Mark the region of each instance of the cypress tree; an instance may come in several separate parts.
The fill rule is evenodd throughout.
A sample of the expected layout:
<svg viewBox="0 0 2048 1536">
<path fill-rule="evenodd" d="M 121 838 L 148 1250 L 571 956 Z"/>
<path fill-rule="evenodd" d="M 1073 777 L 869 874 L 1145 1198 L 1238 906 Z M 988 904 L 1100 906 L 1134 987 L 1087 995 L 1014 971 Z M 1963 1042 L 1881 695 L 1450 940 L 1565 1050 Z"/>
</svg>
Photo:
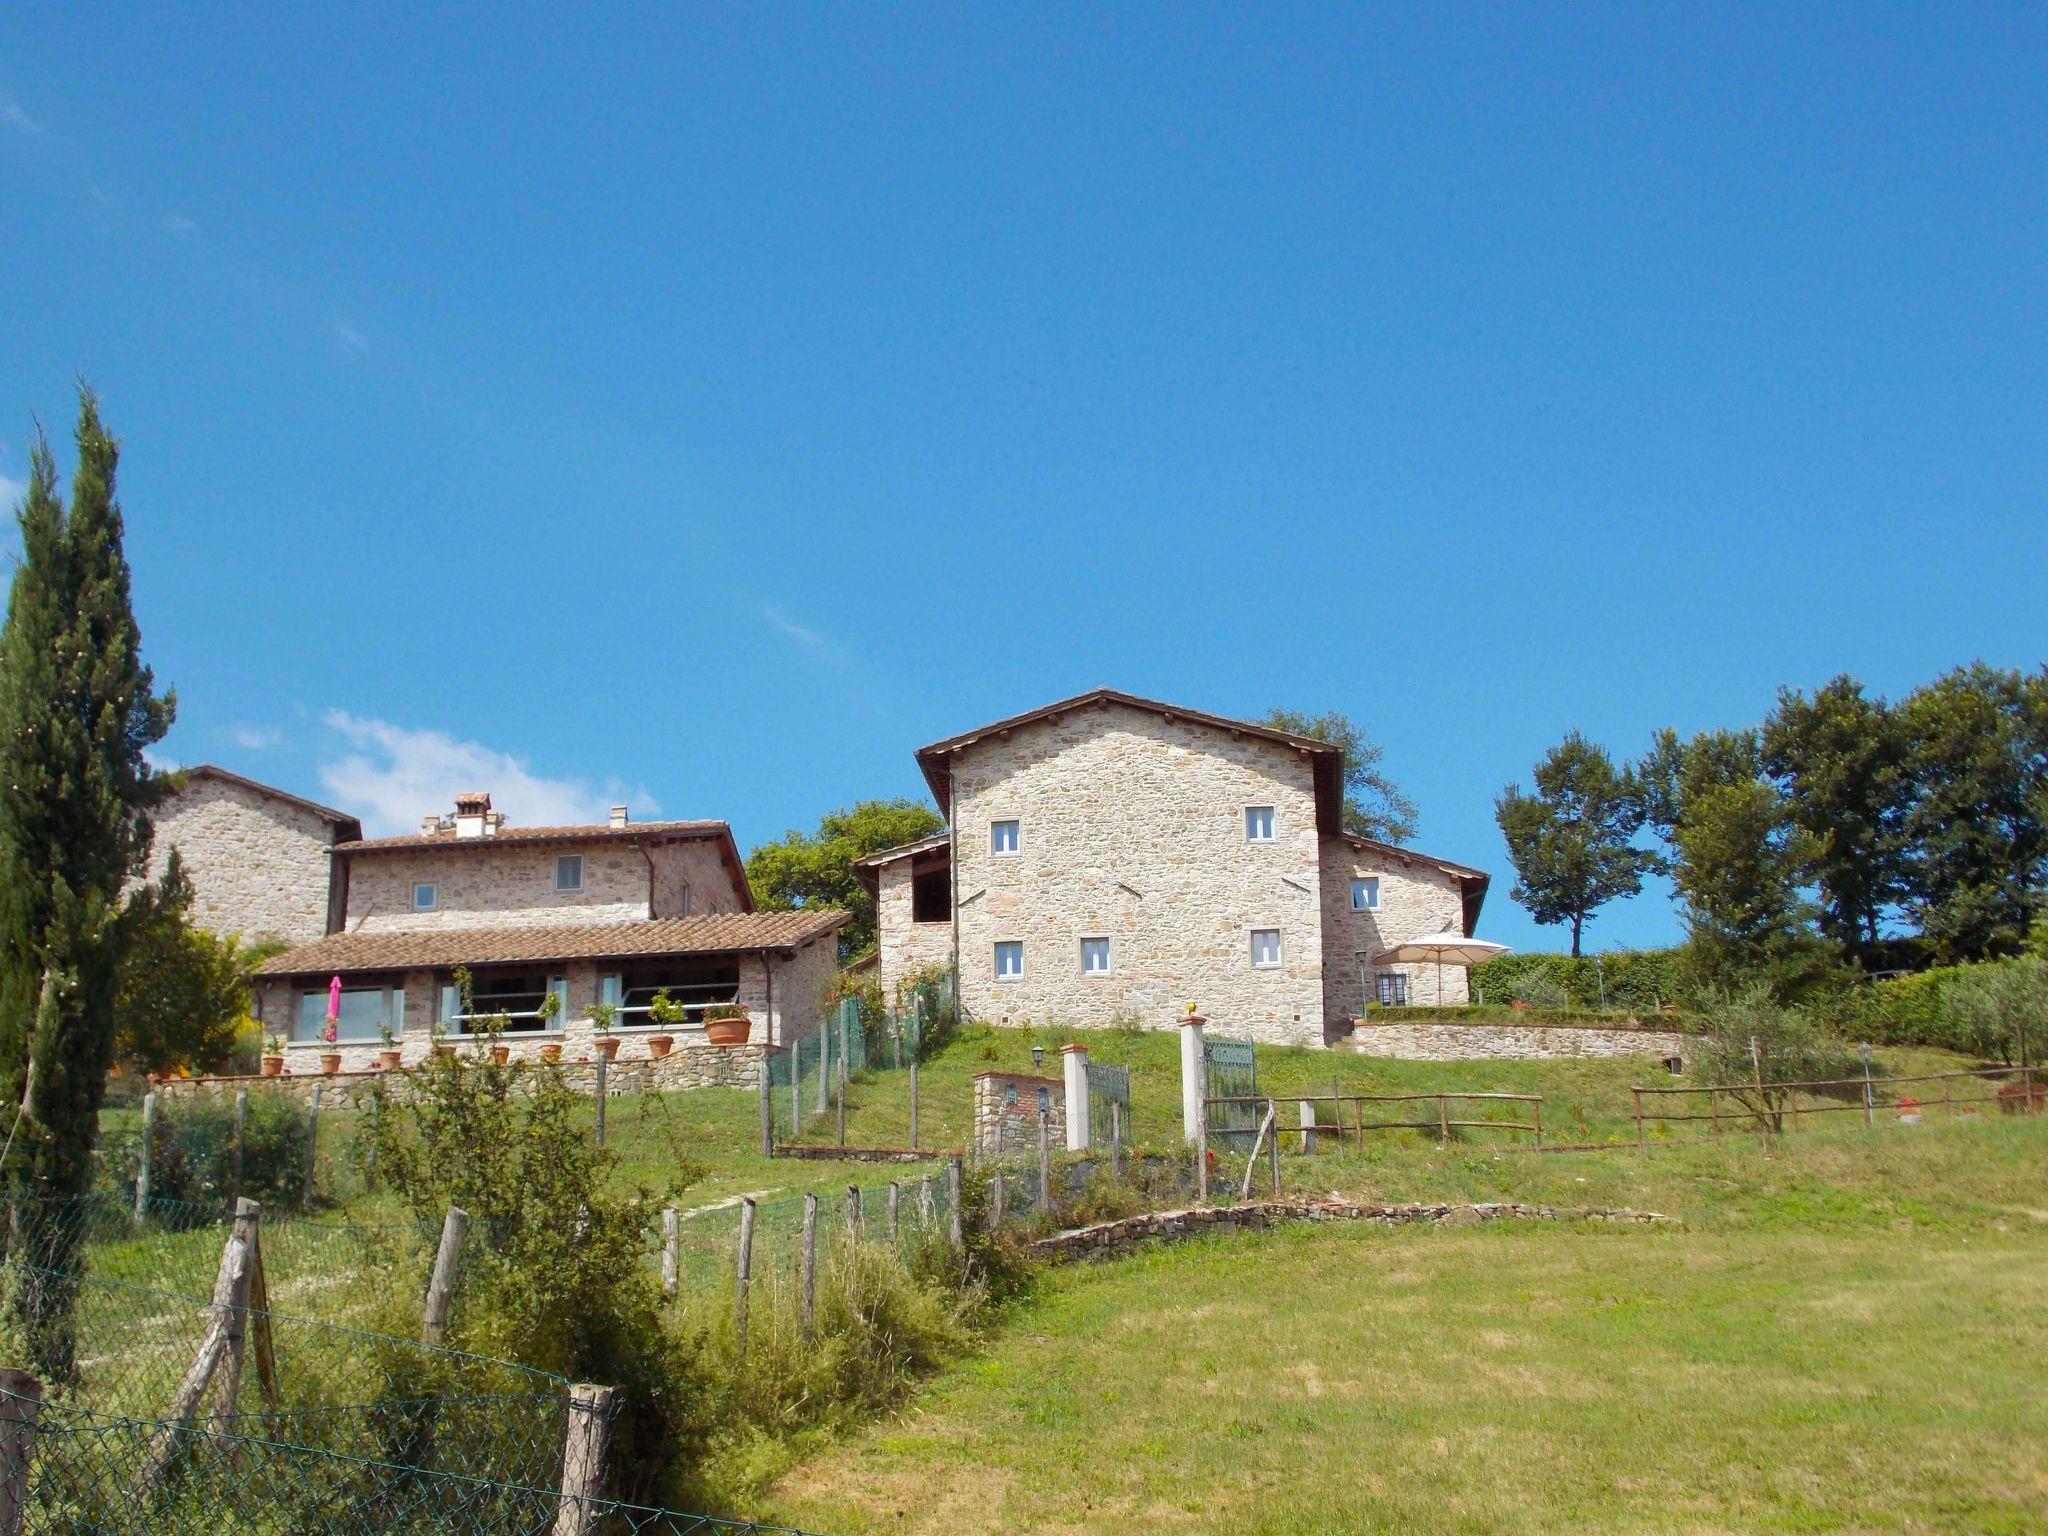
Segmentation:
<svg viewBox="0 0 2048 1536">
<path fill-rule="evenodd" d="M 78 1230 L 54 1205 L 88 1191 L 100 1105 L 114 1044 L 113 998 L 123 937 L 123 887 L 144 868 L 160 786 L 144 755 L 169 729 L 175 700 L 155 693 L 152 672 L 142 662 L 114 481 L 119 447 L 104 429 L 92 391 L 81 387 L 75 476 L 68 513 L 58 495 L 54 461 L 40 433 L 32 453 L 30 483 L 18 513 L 23 548 L 0 638 L 0 1096 L 23 1109 L 5 1175 L 11 1194 L 30 1197 L 21 1207 L 25 1250 L 52 1269 L 69 1268 Z M 70 1365 L 68 1310 L 63 1298 L 27 1287 L 20 1303 L 39 1365 L 61 1375 Z"/>
</svg>

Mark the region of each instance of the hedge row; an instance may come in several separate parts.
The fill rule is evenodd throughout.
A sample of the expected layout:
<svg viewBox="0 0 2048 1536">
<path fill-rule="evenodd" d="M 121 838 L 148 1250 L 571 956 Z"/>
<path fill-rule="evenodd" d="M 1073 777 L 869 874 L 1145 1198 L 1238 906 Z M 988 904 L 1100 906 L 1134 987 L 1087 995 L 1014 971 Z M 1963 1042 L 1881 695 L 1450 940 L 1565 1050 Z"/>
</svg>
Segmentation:
<svg viewBox="0 0 2048 1536">
<path fill-rule="evenodd" d="M 1688 994 L 1683 968 L 1683 951 L 1677 948 L 1616 952 L 1596 958 L 1537 952 L 1506 954 L 1471 968 L 1473 994 L 1490 1005 L 1515 1001 L 1519 994 L 1533 1005 L 1557 1001 L 1580 1008 L 1606 1007 L 1648 1014 L 1667 1002 L 1684 1001 Z"/>
</svg>

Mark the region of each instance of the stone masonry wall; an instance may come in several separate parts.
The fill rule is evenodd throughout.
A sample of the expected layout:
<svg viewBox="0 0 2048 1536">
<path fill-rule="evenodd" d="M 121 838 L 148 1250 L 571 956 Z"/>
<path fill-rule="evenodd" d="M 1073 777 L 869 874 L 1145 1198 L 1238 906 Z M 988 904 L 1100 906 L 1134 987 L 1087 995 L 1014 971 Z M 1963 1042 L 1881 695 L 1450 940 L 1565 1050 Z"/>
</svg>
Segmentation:
<svg viewBox="0 0 2048 1536">
<path fill-rule="evenodd" d="M 568 923 L 581 924 L 644 920 L 650 917 L 650 865 L 636 846 L 605 843 L 491 846 L 486 837 L 441 847 L 352 857 L 346 930 L 370 932 L 428 931 Z M 557 856 L 571 852 L 583 856 L 583 888 L 573 893 L 554 889 Z M 415 882 L 436 883 L 438 902 L 436 909 L 419 913 L 411 908 Z"/>
<path fill-rule="evenodd" d="M 194 921 L 215 933 L 308 942 L 327 932 L 332 824 L 311 811 L 214 777 L 195 777 L 159 813 L 147 875 L 159 879 L 174 847 L 194 887 Z"/>
<path fill-rule="evenodd" d="M 658 918 L 744 911 L 731 871 L 720 855 L 720 844 L 709 839 L 694 838 L 652 845 L 646 852 L 654 867 L 652 915 Z"/>
<path fill-rule="evenodd" d="M 1324 992 L 1328 1027 L 1333 1033 L 1367 1014 L 1367 977 L 1378 974 L 1369 957 L 1418 936 L 1444 930 L 1462 932 L 1462 892 L 1452 877 L 1433 865 L 1359 847 L 1340 837 L 1323 839 Z M 1407 975 L 1409 1006 L 1460 1006 L 1468 1001 L 1468 970 L 1448 964 L 1441 969 L 1442 995 L 1438 992 L 1438 968 L 1432 963 L 1383 968 Z M 1374 911 L 1352 911 L 1350 904 L 1352 879 L 1376 875 L 1380 882 L 1380 907 Z"/>
<path fill-rule="evenodd" d="M 1126 1014 L 1150 1028 L 1170 1028 L 1189 1000 L 1235 1033 L 1273 1043 L 1322 1044 L 1324 1011 L 1320 857 L 1310 761 L 1284 745 L 1113 704 L 1092 706 L 981 741 L 955 758 L 953 784 L 961 1001 L 970 1015 L 993 1023 L 1033 1021 L 1099 1028 Z M 1082 976 L 1080 942 L 1086 936 L 1112 940 L 1112 970 L 1106 977 Z M 998 940 L 1024 943 L 1024 974 L 1015 982 L 994 979 L 994 945 Z M 1280 929 L 1283 964 L 1269 969 L 1251 965 L 1252 929 Z M 1244 813 L 1251 804 L 1275 807 L 1274 841 L 1247 842 Z M 1010 817 L 1021 821 L 1019 852 L 991 853 L 991 822 Z"/>
<path fill-rule="evenodd" d="M 975 1075 L 972 1146 L 976 1159 L 1035 1154 L 1038 1134 L 1039 1091 L 1046 1091 L 1049 1145 L 1056 1152 L 1065 1146 L 1065 1092 L 1063 1080 L 1018 1073 L 986 1072 Z M 1014 1104 L 1009 1101 L 1012 1089 L 1016 1098 Z"/>
<path fill-rule="evenodd" d="M 907 975 L 929 965 L 951 966 L 953 930 L 950 921 L 923 923 L 914 922 L 912 859 L 903 858 L 880 869 L 878 884 L 878 978 L 885 999 L 893 1003 L 898 982 Z"/>
<path fill-rule="evenodd" d="M 1369 1020 L 1352 1031 L 1346 1047 L 1364 1055 L 1411 1060 L 1442 1061 L 1479 1059 L 1538 1060 L 1590 1057 L 1646 1056 L 1659 1059 L 1690 1056 L 1694 1045 L 1692 1036 L 1661 1030 L 1455 1022 L 1438 1023 L 1401 1021 L 1377 1024 Z"/>
</svg>

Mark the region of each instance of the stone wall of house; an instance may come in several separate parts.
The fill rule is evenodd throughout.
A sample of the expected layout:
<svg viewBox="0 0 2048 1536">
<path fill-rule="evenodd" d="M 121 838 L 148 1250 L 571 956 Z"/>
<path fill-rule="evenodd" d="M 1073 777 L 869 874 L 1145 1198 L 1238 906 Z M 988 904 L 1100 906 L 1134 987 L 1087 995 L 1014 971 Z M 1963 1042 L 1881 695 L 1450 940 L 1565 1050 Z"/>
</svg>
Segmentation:
<svg viewBox="0 0 2048 1536">
<path fill-rule="evenodd" d="M 684 1091 L 707 1087 L 728 1087 L 758 1091 L 762 1064 L 772 1052 L 761 1044 L 725 1047 L 700 1044 L 679 1047 L 660 1061 L 649 1060 L 644 1052 L 623 1052 L 606 1070 L 606 1095 Z M 338 1074 L 322 1074 L 316 1061 L 288 1063 L 288 1076 L 272 1079 L 256 1077 L 219 1077 L 169 1080 L 156 1084 L 158 1094 L 174 1103 L 179 1098 L 228 1094 L 240 1089 L 286 1092 L 306 1101 L 317 1084 L 323 1108 L 347 1110 L 365 1105 L 368 1093 L 380 1084 L 401 1103 L 409 1096 L 416 1079 L 416 1065 L 392 1072 L 375 1068 L 374 1060 L 366 1067 L 347 1065 Z M 565 1055 L 560 1067 L 566 1084 L 575 1092 L 595 1094 L 597 1077 L 595 1059 L 574 1060 Z M 514 1061 L 538 1060 L 536 1051 L 514 1052 Z M 482 1044 L 469 1042 L 458 1048 L 473 1055 L 483 1052 Z"/>
<path fill-rule="evenodd" d="M 826 997 L 838 970 L 837 935 L 833 934 L 811 942 L 789 959 L 777 959 L 774 971 L 774 1016 L 772 1042 L 780 1046 L 814 1033 L 826 1012 Z M 745 979 L 755 966 L 743 966 L 741 1001 L 755 1008 Z M 767 1018 L 766 997 L 755 1016 Z"/>
<path fill-rule="evenodd" d="M 1370 957 L 1415 937 L 1439 931 L 1462 932 L 1462 888 L 1449 874 L 1427 861 L 1358 846 L 1339 836 L 1322 842 L 1324 946 L 1324 990 L 1326 1017 L 1333 1032 L 1366 1014 L 1368 979 L 1383 969 L 1406 974 L 1409 1006 L 1459 1006 L 1469 1001 L 1467 969 L 1449 964 L 1441 968 L 1441 995 L 1438 968 L 1432 964 L 1373 968 Z M 1350 904 L 1353 879 L 1376 876 L 1380 883 L 1380 906 L 1375 910 L 1353 911 Z"/>
<path fill-rule="evenodd" d="M 436 847 L 357 855 L 350 859 L 347 930 L 391 932 L 638 921 L 650 917 L 650 867 L 637 846 L 607 842 L 492 845 L 487 837 Z M 583 857 L 583 888 L 578 892 L 557 891 L 554 886 L 557 855 L 574 853 Z M 437 886 L 437 907 L 427 912 L 413 910 L 413 887 L 423 881 Z"/>
<path fill-rule="evenodd" d="M 646 853 L 653 866 L 652 915 L 656 918 L 746 911 L 731 870 L 721 855 L 721 841 L 705 837 L 649 845 Z"/>
<path fill-rule="evenodd" d="M 1667 1030 L 1461 1022 L 1371 1022 L 1369 1018 L 1344 1041 L 1347 1048 L 1366 1055 L 1411 1060 L 1442 1061 L 1479 1059 L 1542 1060 L 1581 1057 L 1645 1056 L 1658 1059 L 1689 1056 L 1694 1046 L 1693 1037 Z"/>
<path fill-rule="evenodd" d="M 216 933 L 307 942 L 327 933 L 333 824 L 311 810 L 218 778 L 197 775 L 159 812 L 147 875 L 159 878 L 174 847 L 194 888 L 193 916 L 198 925 Z"/>
<path fill-rule="evenodd" d="M 961 1002 L 970 1015 L 993 1023 L 1035 1021 L 1099 1028 L 1127 1015 L 1152 1028 L 1170 1028 L 1188 1001 L 1261 1042 L 1323 1044 L 1324 1005 L 1320 859 L 1311 762 L 1285 745 L 1110 702 L 988 737 L 954 758 L 953 785 Z M 1083 977 L 1080 940 L 1106 936 L 1113 943 L 1110 975 Z M 1012 939 L 1024 943 L 1024 975 L 1015 981 L 995 980 L 994 945 Z M 1254 928 L 1280 929 L 1282 964 L 1264 969 L 1250 963 Z M 1274 841 L 1247 842 L 1244 812 L 1252 804 L 1275 807 Z M 1021 823 L 1018 853 L 993 854 L 990 824 L 1013 817 Z"/>
<path fill-rule="evenodd" d="M 884 998 L 893 1002 L 897 985 L 905 976 L 929 966 L 951 967 L 953 930 L 950 921 L 919 923 L 914 921 L 912 858 L 904 858 L 880 868 L 878 884 L 878 975 Z"/>
<path fill-rule="evenodd" d="M 1056 1152 L 1065 1146 L 1065 1092 L 1063 1080 L 1022 1073 L 984 1072 L 974 1076 L 972 1148 L 978 1160 L 1036 1154 L 1041 1090 L 1045 1096 L 1049 1145 Z"/>
</svg>

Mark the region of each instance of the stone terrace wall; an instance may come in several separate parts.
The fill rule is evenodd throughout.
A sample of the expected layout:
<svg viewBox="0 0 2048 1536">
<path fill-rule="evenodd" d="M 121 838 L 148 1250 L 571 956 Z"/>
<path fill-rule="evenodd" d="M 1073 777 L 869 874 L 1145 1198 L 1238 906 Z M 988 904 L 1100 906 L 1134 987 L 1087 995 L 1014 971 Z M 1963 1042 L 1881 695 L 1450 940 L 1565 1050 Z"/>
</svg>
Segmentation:
<svg viewBox="0 0 2048 1536">
<path fill-rule="evenodd" d="M 1667 1030 L 1476 1022 L 1367 1022 L 1356 1025 L 1343 1047 L 1364 1055 L 1409 1060 L 1442 1061 L 1481 1059 L 1528 1060 L 1633 1056 L 1686 1058 L 1693 1051 L 1693 1037 Z"/>
<path fill-rule="evenodd" d="M 1021 1073 L 986 1072 L 975 1075 L 972 1147 L 977 1158 L 994 1157 L 999 1149 L 1008 1156 L 1036 1149 L 1038 1131 L 1039 1089 L 1046 1089 L 1050 1147 L 1056 1151 L 1064 1147 L 1066 1118 L 1064 1081 Z M 1015 1089 L 1016 1103 L 1009 1104 L 1007 1089 Z"/>
</svg>

